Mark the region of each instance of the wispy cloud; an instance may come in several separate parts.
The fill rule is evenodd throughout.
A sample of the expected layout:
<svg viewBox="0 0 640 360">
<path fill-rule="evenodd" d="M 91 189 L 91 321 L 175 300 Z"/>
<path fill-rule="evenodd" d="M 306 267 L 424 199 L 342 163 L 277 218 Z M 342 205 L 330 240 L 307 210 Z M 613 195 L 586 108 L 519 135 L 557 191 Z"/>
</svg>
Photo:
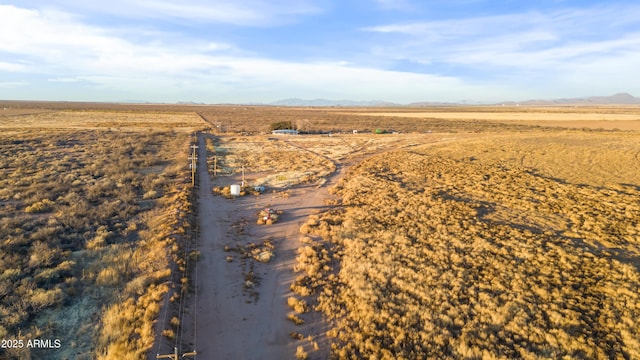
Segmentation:
<svg viewBox="0 0 640 360">
<path fill-rule="evenodd" d="M 634 48 L 638 45 L 637 34 L 640 30 L 637 19 L 640 15 L 640 6 L 630 6 L 623 8 L 615 5 L 611 7 L 596 7 L 584 9 L 572 9 L 556 10 L 548 13 L 532 12 L 439 21 L 419 22 L 373 26 L 363 29 L 366 31 L 390 35 L 394 44 L 390 50 L 394 57 L 426 62 L 439 62 L 500 66 L 546 66 L 563 62 L 569 62 L 581 56 L 597 55 L 606 56 L 610 53 Z M 380 57 L 385 54 L 377 53 Z"/>
<path fill-rule="evenodd" d="M 546 12 L 532 11 L 511 14 L 473 17 L 460 19 L 383 24 L 362 29 L 377 34 L 377 45 L 372 47 L 373 56 L 425 64 L 443 64 L 459 73 L 464 68 L 467 73 L 476 72 L 474 78 L 481 79 L 487 84 L 507 78 L 513 85 L 535 83 L 539 88 L 546 82 L 561 91 L 578 91 L 580 86 L 599 87 L 591 93 L 598 93 L 621 87 L 630 91 L 640 88 L 628 80 L 629 74 L 633 73 L 640 56 L 640 5 L 618 5 L 614 4 L 582 8 L 555 9 Z M 600 83 L 590 79 L 601 79 Z"/>
<path fill-rule="evenodd" d="M 251 0 L 242 1 L 220 0 L 192 0 L 187 2 L 178 0 L 112 0 L 105 2 L 89 2 L 82 0 L 51 0 L 47 2 L 47 7 L 92 14 L 110 15 L 125 18 L 150 19 L 160 19 L 164 21 L 181 20 L 187 21 L 210 22 L 251 26 L 262 26 L 296 22 L 298 16 L 318 13 L 322 11 L 320 3 L 312 0 L 275 0 L 271 1 Z M 41 1 L 33 0 L 23 0 L 23 6 L 41 7 Z"/>
<path fill-rule="evenodd" d="M 26 71 L 28 68 L 25 64 L 8 62 L 0 61 L 0 71 L 11 72 L 19 72 Z"/>
<path fill-rule="evenodd" d="M 28 85 L 30 84 L 26 81 L 0 81 L 0 88 L 10 88 L 23 87 Z"/>
<path fill-rule="evenodd" d="M 58 77 L 56 78 L 48 78 L 47 81 L 55 83 L 78 83 L 84 81 L 86 81 L 80 77 Z"/>
<path fill-rule="evenodd" d="M 425 98 L 442 99 L 464 92 L 471 92 L 479 90 L 464 84 L 454 77 L 419 74 L 377 69 L 341 61 L 300 62 L 272 59 L 244 54 L 232 44 L 218 43 L 167 43 L 159 39 L 148 39 L 144 42 L 134 43 L 122 36 L 123 28 L 115 32 L 85 24 L 78 17 L 56 11 L 28 10 L 4 5 L 1 10 L 9 20 L 0 23 L 0 50 L 31 64 L 30 72 L 46 76 L 48 83 L 70 84 L 78 82 L 95 89 L 110 90 L 116 93 L 142 93 L 160 100 L 181 96 L 200 101 L 232 101 L 239 98 L 250 98 L 256 101 L 273 101 L 286 94 L 290 96 L 322 96 L 366 100 L 371 98 L 402 102 L 417 101 Z M 29 31 L 10 32 L 18 24 Z M 442 89 L 456 89 L 457 93 Z"/>
<path fill-rule="evenodd" d="M 161 37 L 146 38 L 141 42 L 135 43 L 129 40 L 126 32 L 121 29 L 112 31 L 82 23 L 77 17 L 57 11 L 23 9 L 11 6 L 0 6 L 0 12 L 3 16 L 0 22 L 0 50 L 22 60 L 21 69 L 27 68 L 25 63 L 31 63 L 29 70 L 36 73 L 67 72 L 75 74 L 98 73 L 104 72 L 120 74 L 133 73 L 169 73 L 187 70 L 191 67 L 204 66 L 206 62 L 202 54 L 185 52 L 185 46 L 178 43 L 165 43 Z M 227 44 L 210 42 L 205 44 L 193 42 L 191 46 L 200 48 L 207 52 L 233 49 Z M 5 63 L 4 68 L 8 68 L 10 63 Z"/>
<path fill-rule="evenodd" d="M 533 96 L 551 86 L 562 96 L 571 96 L 582 90 L 589 95 L 625 91 L 640 93 L 640 86 L 632 78 L 640 59 L 640 5 L 600 5 L 591 7 L 517 11 L 507 14 L 443 18 L 430 21 L 423 4 L 416 1 L 375 0 L 375 24 L 349 26 L 349 16 L 356 16 L 361 7 L 349 8 L 355 13 L 342 15 L 325 27 L 321 0 L 250 0 L 241 3 L 224 0 L 196 0 L 183 4 L 175 0 L 115 0 L 98 3 L 75 0 L 49 0 L 45 6 L 35 0 L 24 0 L 18 5 L 0 5 L 0 75 L 4 80 L 0 97 L 45 94 L 52 89 L 62 89 L 104 100 L 131 98 L 159 101 L 191 100 L 208 102 L 270 101 L 285 97 L 322 97 L 361 100 L 380 99 L 404 103 L 423 100 L 448 101 L 467 99 L 491 101 Z M 398 5 L 422 6 L 419 12 L 383 11 L 386 7 Z M 320 16 L 307 24 L 301 22 L 312 15 Z M 343 10 L 334 3 L 331 8 L 335 12 Z M 359 19 L 358 25 L 373 20 Z"/>
</svg>

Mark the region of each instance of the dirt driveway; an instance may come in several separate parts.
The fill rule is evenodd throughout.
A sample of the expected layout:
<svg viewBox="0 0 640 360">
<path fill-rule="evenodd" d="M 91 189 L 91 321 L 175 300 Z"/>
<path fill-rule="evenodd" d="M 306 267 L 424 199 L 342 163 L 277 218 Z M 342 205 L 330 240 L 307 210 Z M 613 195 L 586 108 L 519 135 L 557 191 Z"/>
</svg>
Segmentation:
<svg viewBox="0 0 640 360">
<path fill-rule="evenodd" d="M 295 276 L 292 270 L 299 242 L 299 227 L 313 211 L 326 208 L 323 200 L 329 196 L 327 190 L 341 174 L 339 168 L 323 187 L 308 186 L 291 189 L 287 197 L 279 193 L 266 193 L 259 196 L 250 195 L 230 200 L 213 194 L 211 190 L 213 185 L 206 171 L 199 171 L 199 184 L 200 258 L 197 267 L 197 293 L 195 297 L 196 311 L 188 310 L 182 323 L 192 324 L 194 315 L 197 329 L 193 335 L 199 359 L 293 359 L 296 345 L 289 335 L 297 326 L 285 317 L 290 310 L 286 304 L 286 298 L 291 294 L 289 287 Z M 249 249 L 252 243 L 258 246 L 267 241 L 273 244 L 275 256 L 268 264 L 244 257 L 239 249 Z M 280 221 L 272 225 L 256 225 L 256 211 L 269 206 L 283 211 Z M 199 170 L 206 169 L 206 149 L 203 136 L 199 140 Z M 234 179 L 228 177 L 220 180 L 228 183 Z M 255 285 L 247 287 L 247 279 Z"/>
<path fill-rule="evenodd" d="M 258 196 L 250 195 L 229 200 L 210 191 L 213 186 L 239 184 L 241 179 L 228 176 L 211 180 L 206 170 L 206 155 L 205 136 L 212 135 L 201 134 L 199 138 L 198 182 L 200 239 L 198 247 L 200 257 L 193 274 L 196 285 L 195 301 L 191 299 L 187 308 L 182 322 L 184 326 L 183 344 L 188 352 L 195 347 L 199 359 L 295 359 L 296 346 L 302 345 L 310 351 L 310 341 L 292 340 L 290 333 L 316 334 L 312 342 L 319 344 L 319 350 L 314 350 L 309 354 L 311 359 L 323 359 L 329 356 L 328 339 L 324 335 L 326 330 L 320 314 L 314 313 L 305 314 L 307 322 L 299 327 L 286 318 L 291 311 L 287 305 L 287 298 L 292 294 L 289 288 L 296 275 L 293 271 L 297 250 L 301 245 L 299 227 L 313 212 L 329 209 L 324 200 L 333 197 L 327 192 L 350 166 L 369 156 L 393 149 L 421 144 L 446 142 L 473 135 L 449 134 L 399 138 L 387 144 L 368 149 L 357 147 L 345 161 L 332 160 L 337 168 L 322 186 L 300 185 L 286 190 L 287 194 L 268 192 Z M 244 254 L 253 247 L 264 248 L 265 242 L 273 245 L 275 255 L 269 263 L 262 263 Z M 279 221 L 272 225 L 256 225 L 257 212 L 266 207 L 284 211 Z M 315 151 L 291 144 L 307 151 Z"/>
</svg>

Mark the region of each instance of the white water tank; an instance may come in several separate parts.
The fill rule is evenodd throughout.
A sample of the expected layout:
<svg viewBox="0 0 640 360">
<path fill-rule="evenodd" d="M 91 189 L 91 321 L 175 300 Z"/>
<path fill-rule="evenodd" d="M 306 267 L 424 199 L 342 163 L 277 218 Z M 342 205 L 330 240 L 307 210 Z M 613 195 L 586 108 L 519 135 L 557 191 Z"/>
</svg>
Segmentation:
<svg viewBox="0 0 640 360">
<path fill-rule="evenodd" d="M 230 185 L 230 194 L 233 196 L 240 196 L 240 194 L 241 188 L 239 184 L 234 184 Z"/>
</svg>

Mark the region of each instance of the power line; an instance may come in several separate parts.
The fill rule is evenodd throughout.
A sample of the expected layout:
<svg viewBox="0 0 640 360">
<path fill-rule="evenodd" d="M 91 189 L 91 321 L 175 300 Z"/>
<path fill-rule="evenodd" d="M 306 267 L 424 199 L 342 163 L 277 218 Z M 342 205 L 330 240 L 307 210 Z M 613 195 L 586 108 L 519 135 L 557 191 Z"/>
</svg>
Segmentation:
<svg viewBox="0 0 640 360">
<path fill-rule="evenodd" d="M 169 306 L 170 305 L 168 300 L 170 292 L 167 292 L 165 301 L 164 306 L 164 312 L 162 326 L 163 330 L 167 323 L 168 312 Z M 156 349 L 156 353 L 159 353 L 161 342 L 161 338 L 159 338 L 157 344 Z M 175 264 L 172 264 L 171 274 L 173 274 L 175 269 Z"/>
<path fill-rule="evenodd" d="M 186 279 L 186 274 L 189 268 L 189 241 L 187 240 L 184 245 L 184 259 L 185 263 L 181 281 L 178 311 L 178 327 L 176 330 L 173 354 L 159 354 L 160 340 L 158 343 L 156 354 L 156 359 L 166 358 L 175 360 L 179 360 L 179 348 L 182 345 L 185 326 L 183 324 L 184 315 L 186 307 L 186 287 L 187 280 L 183 283 L 182 279 Z M 190 166 L 191 170 L 191 179 L 192 189 L 195 188 L 195 180 L 197 164 L 197 155 L 196 150 L 198 146 L 194 144 L 190 146 L 191 152 L 189 159 L 191 162 Z M 195 347 L 196 342 L 197 316 L 194 316 L 194 350 L 191 352 L 182 353 L 181 357 L 195 357 L 197 354 Z M 195 241 L 197 251 L 197 234 L 195 234 L 193 225 L 190 229 L 190 238 Z M 166 325 L 168 313 L 168 304 L 166 304 L 163 325 Z M 196 295 L 194 298 L 194 307 L 196 306 L 197 292 L 197 286 L 195 288 Z M 172 266 L 172 274 L 175 269 L 175 262 Z M 196 267 L 196 285 L 197 285 L 197 266 Z M 197 134 L 195 139 L 197 140 Z"/>
<path fill-rule="evenodd" d="M 194 350 L 193 352 L 195 358 L 197 346 L 197 310 L 198 288 L 198 261 L 199 253 L 198 251 L 200 235 L 199 232 L 199 211 L 195 211 L 196 214 L 194 227 L 193 227 L 195 234 L 194 238 L 195 250 L 195 261 L 194 280 L 193 284 L 194 288 L 193 315 L 193 346 Z M 204 161 L 206 166 L 207 161 L 206 150 L 206 145 L 205 148 L 205 154 Z M 207 176 L 208 171 L 205 171 L 205 176 Z"/>
<path fill-rule="evenodd" d="M 158 354 L 156 355 L 156 359 L 168 358 L 169 359 L 177 360 L 179 359 L 179 355 L 178 348 L 174 346 L 174 353 L 172 354 L 162 354 L 164 355 Z M 198 354 L 194 351 L 192 352 L 184 353 L 180 356 L 182 357 L 194 357 Z"/>
<path fill-rule="evenodd" d="M 192 149 L 192 153 L 190 157 L 187 159 L 191 160 L 191 165 L 190 163 L 191 171 L 191 181 L 192 187 L 195 187 L 195 178 L 197 163 L 197 156 L 196 149 L 198 149 L 198 145 L 191 145 L 190 148 Z"/>
</svg>

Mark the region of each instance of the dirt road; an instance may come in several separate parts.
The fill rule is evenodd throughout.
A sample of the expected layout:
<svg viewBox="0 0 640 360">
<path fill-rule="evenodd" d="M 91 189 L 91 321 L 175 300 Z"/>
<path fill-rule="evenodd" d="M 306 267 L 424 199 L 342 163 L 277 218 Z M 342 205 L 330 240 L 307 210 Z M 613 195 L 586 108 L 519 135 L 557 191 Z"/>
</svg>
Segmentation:
<svg viewBox="0 0 640 360">
<path fill-rule="evenodd" d="M 258 196 L 250 195 L 229 200 L 212 192 L 213 187 L 240 183 L 240 176 L 219 176 L 212 181 L 207 171 L 205 137 L 212 135 L 201 134 L 199 138 L 198 175 L 199 186 L 198 190 L 200 235 L 199 244 L 200 257 L 194 273 L 196 278 L 195 311 L 191 305 L 187 310 L 182 322 L 185 326 L 183 342 L 191 345 L 189 339 L 193 339 L 193 346 L 201 359 L 295 359 L 296 346 L 303 345 L 306 350 L 311 350 L 310 342 L 291 339 L 290 332 L 314 334 L 313 342 L 319 344 L 319 350 L 313 350 L 309 358 L 316 359 L 328 358 L 329 352 L 325 325 L 318 313 L 305 314 L 307 321 L 303 326 L 297 326 L 286 317 L 290 310 L 287 305 L 287 297 L 293 294 L 289 289 L 296 275 L 293 271 L 297 249 L 301 246 L 299 229 L 301 224 L 314 212 L 329 209 L 324 200 L 331 197 L 327 190 L 332 187 L 349 167 L 367 157 L 394 148 L 415 146 L 414 139 L 408 138 L 379 147 L 356 149 L 343 162 L 331 159 L 337 167 L 321 188 L 314 185 L 299 185 L 282 192 L 268 192 Z M 274 245 L 275 257 L 268 263 L 262 263 L 246 255 L 246 251 L 252 247 L 263 247 L 266 242 Z M 256 225 L 257 212 L 267 206 L 283 211 L 279 222 L 272 225 Z M 450 135 L 436 137 L 425 134 L 420 143 L 435 143 L 453 140 Z M 194 323 L 195 316 L 195 333 L 186 327 Z M 293 144 L 303 150 L 312 151 Z"/>
<path fill-rule="evenodd" d="M 325 186 L 320 188 L 310 186 L 291 189 L 288 197 L 273 193 L 257 196 L 251 195 L 231 200 L 215 195 L 211 191 L 213 184 L 206 170 L 206 149 L 203 134 L 199 140 L 199 183 L 200 259 L 197 265 L 197 290 L 196 301 L 197 311 L 192 311 L 182 322 L 186 324 L 193 323 L 189 316 L 197 316 L 194 345 L 201 359 L 285 359 L 294 357 L 295 344 L 288 334 L 296 329 L 294 324 L 285 317 L 289 311 L 285 300 L 290 294 L 289 287 L 294 277 L 292 270 L 298 245 L 299 226 L 313 210 L 325 208 L 323 200 L 329 196 L 326 190 L 338 176 L 339 169 Z M 246 249 L 251 244 L 261 244 L 268 241 L 275 245 L 275 257 L 268 263 L 261 263 L 251 258 L 244 258 L 238 249 Z M 268 206 L 284 211 L 280 221 L 272 226 L 256 225 L 256 211 Z M 216 185 L 236 183 L 237 179 L 227 177 L 216 179 Z M 245 286 L 248 278 L 255 286 Z M 232 257 L 229 263 L 226 257 Z"/>
</svg>

